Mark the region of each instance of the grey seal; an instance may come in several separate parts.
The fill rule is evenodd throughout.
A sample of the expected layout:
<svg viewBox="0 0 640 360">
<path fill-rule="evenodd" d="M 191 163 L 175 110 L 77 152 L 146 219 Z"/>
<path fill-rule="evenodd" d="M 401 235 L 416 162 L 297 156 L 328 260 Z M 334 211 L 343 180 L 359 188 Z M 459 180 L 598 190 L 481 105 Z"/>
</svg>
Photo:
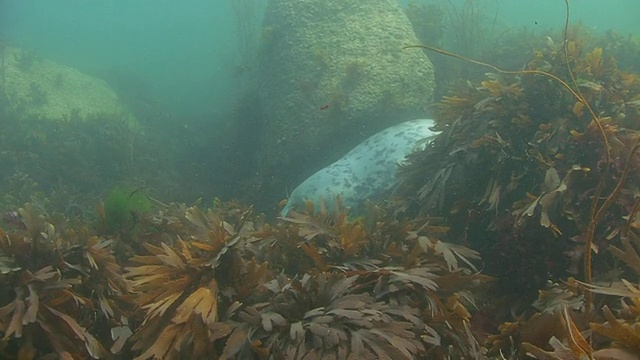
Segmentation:
<svg viewBox="0 0 640 360">
<path fill-rule="evenodd" d="M 341 196 L 344 205 L 351 208 L 359 208 L 365 200 L 379 200 L 380 196 L 393 187 L 397 182 L 397 171 L 398 165 L 408 154 L 427 145 L 439 133 L 430 129 L 436 124 L 433 119 L 417 119 L 408 121 L 392 126 L 373 135 L 358 145 L 337 161 L 328 166 L 317 171 L 295 188 L 289 197 L 286 205 L 281 212 L 281 216 L 286 216 L 290 210 L 302 208 L 306 200 L 313 200 L 316 211 L 319 207 L 322 199 L 328 209 L 333 209 L 337 197 Z"/>
</svg>

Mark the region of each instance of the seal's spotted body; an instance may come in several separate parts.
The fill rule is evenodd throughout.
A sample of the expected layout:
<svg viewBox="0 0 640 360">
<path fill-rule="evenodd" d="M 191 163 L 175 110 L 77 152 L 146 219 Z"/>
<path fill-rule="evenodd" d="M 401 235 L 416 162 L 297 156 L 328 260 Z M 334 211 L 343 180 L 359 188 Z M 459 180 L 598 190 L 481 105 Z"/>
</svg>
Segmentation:
<svg viewBox="0 0 640 360">
<path fill-rule="evenodd" d="M 323 198 L 328 208 L 332 208 L 333 203 L 338 195 L 342 196 L 345 205 L 351 207 L 359 207 L 366 198 L 374 200 L 385 191 L 390 189 L 396 182 L 396 176 L 397 164 L 401 161 L 419 145 L 423 145 L 438 133 L 428 129 L 434 125 L 434 121 L 430 119 L 419 119 L 402 123 L 386 129 L 372 136 L 357 146 L 342 158 L 330 165 L 320 170 L 308 178 L 293 191 L 285 207 L 282 211 L 282 215 L 286 215 L 291 209 L 301 206 L 306 199 L 312 200 L 317 206 Z"/>
</svg>

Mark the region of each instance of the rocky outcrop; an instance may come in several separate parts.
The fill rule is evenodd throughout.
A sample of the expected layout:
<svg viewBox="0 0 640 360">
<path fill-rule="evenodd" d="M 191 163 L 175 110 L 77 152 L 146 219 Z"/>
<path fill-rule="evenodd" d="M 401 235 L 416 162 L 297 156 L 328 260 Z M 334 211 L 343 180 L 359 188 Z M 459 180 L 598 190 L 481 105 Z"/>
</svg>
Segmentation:
<svg viewBox="0 0 640 360">
<path fill-rule="evenodd" d="M 403 50 L 404 46 L 418 43 L 411 25 L 396 0 L 270 0 L 263 27 L 263 46 L 259 56 L 257 71 L 261 105 L 265 111 L 262 142 L 259 146 L 259 162 L 264 169 L 280 169 L 284 166 L 294 166 L 306 163 L 317 154 L 331 154 L 338 144 L 346 143 L 347 148 L 382 128 L 416 117 L 424 116 L 431 100 L 434 84 L 432 64 L 422 51 Z"/>
<path fill-rule="evenodd" d="M 127 121 L 133 127 L 137 124 L 133 115 L 120 101 L 116 93 L 104 80 L 87 75 L 77 70 L 43 58 L 34 52 L 12 47 L 3 47 L 2 70 L 0 74 L 0 88 L 4 89 L 4 98 L 11 113 L 21 119 L 38 119 L 54 121 L 82 121 L 97 118 L 103 119 L 115 117 Z"/>
</svg>

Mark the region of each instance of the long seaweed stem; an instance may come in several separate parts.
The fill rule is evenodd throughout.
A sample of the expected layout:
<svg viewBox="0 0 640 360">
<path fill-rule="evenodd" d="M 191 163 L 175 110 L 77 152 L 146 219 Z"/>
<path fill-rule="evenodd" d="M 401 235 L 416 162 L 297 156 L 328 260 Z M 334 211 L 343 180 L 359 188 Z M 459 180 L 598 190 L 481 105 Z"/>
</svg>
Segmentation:
<svg viewBox="0 0 640 360">
<path fill-rule="evenodd" d="M 634 206 L 629 214 L 629 218 L 625 227 L 621 233 L 621 237 L 625 238 L 631 230 L 632 225 L 636 216 L 640 210 L 640 198 L 637 198 L 635 203 Z"/>
<path fill-rule="evenodd" d="M 484 62 L 453 53 L 434 47 L 427 45 L 410 45 L 403 47 L 403 49 L 414 48 L 420 48 L 429 50 L 440 54 L 458 59 L 489 68 L 499 73 L 517 75 L 527 74 L 540 75 L 550 78 L 559 83 L 571 93 L 576 99 L 584 104 L 591 113 L 595 116 L 595 114 L 589 105 L 580 94 L 576 91 L 566 82 L 555 75 L 541 70 L 505 70 Z"/>
<path fill-rule="evenodd" d="M 584 274 L 586 283 L 591 283 L 593 279 L 592 264 L 592 251 L 596 228 L 603 215 L 605 210 L 610 206 L 625 180 L 629 164 L 628 162 L 624 173 L 613 192 L 607 197 L 601 207 L 598 208 L 599 199 L 604 188 L 611 160 L 611 150 L 606 132 L 600 120 L 586 100 L 580 91 L 574 74 L 570 65 L 568 46 L 568 30 L 570 18 L 570 9 L 569 0 L 565 0 L 566 10 L 563 45 L 565 61 L 572 83 L 576 89 L 576 93 L 580 102 L 585 105 L 600 133 L 605 147 L 605 166 L 597 186 L 590 209 L 590 216 L 584 251 Z M 591 292 L 587 290 L 585 296 L 585 312 L 588 317 L 591 310 L 591 305 L 593 300 Z M 629 161 L 637 149 L 637 145 L 630 154 Z"/>
<path fill-rule="evenodd" d="M 631 165 L 633 157 L 640 147 L 640 135 L 636 140 L 636 141 L 628 156 L 626 164 L 624 169 L 616 186 L 609 196 L 605 200 L 595 214 L 594 219 L 596 223 L 603 218 L 605 212 L 612 203 L 615 197 L 620 191 L 628 175 Z"/>
<path fill-rule="evenodd" d="M 566 10 L 566 14 L 564 30 L 564 39 L 563 43 L 565 60 L 568 71 L 573 84 L 576 87 L 580 102 L 584 104 L 587 108 L 602 137 L 605 147 L 605 166 L 602 175 L 595 191 L 590 210 L 590 216 L 584 252 L 585 253 L 584 264 L 585 282 L 592 283 L 592 250 L 596 227 L 599 219 L 598 214 L 603 208 L 598 209 L 599 200 L 605 184 L 605 179 L 609 169 L 610 159 L 610 148 L 607 135 L 602 124 L 597 116 L 580 91 L 574 74 L 570 66 L 568 46 L 568 30 L 570 18 L 570 9 L 569 0 L 565 0 Z M 591 301 L 591 294 L 587 291 L 586 301 L 588 314 Z M 613 192 L 605 201 L 605 203 L 612 198 Z"/>
<path fill-rule="evenodd" d="M 628 156 L 626 164 L 622 174 L 615 188 L 607 197 L 601 206 L 598 209 L 597 204 L 602 187 L 603 189 L 604 177 L 601 179 L 593 201 L 595 205 L 592 207 L 598 210 L 593 210 L 594 213 L 590 220 L 587 232 L 587 238 L 585 252 L 585 282 L 589 284 L 592 280 L 592 251 L 593 241 L 595 237 L 595 231 L 597 225 L 604 215 L 606 210 L 610 207 L 624 184 L 631 166 L 633 157 L 640 148 L 640 137 L 638 137 Z M 592 295 L 590 291 L 585 289 L 585 311 L 588 317 L 591 307 L 592 299 Z M 637 202 L 630 216 L 633 217 L 637 211 Z"/>
<path fill-rule="evenodd" d="M 0 77 L 1 85 L 0 90 L 1 88 L 4 92 L 6 88 L 6 68 L 5 49 L 6 47 L 4 43 L 0 40 Z"/>
</svg>

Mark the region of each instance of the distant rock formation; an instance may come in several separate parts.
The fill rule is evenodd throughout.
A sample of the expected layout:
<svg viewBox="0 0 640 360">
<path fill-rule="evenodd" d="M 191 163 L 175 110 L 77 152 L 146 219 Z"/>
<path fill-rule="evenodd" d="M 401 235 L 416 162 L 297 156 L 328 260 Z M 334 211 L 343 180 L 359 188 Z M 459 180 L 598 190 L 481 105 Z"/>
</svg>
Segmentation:
<svg viewBox="0 0 640 360">
<path fill-rule="evenodd" d="M 44 58 L 32 51 L 7 46 L 2 49 L 3 57 L 0 87 L 4 94 L 4 100 L 7 104 L 9 112 L 19 119 L 38 119 L 54 121 L 82 121 L 94 118 L 106 119 L 114 116 L 127 121 L 134 127 L 137 123 L 133 115 L 120 101 L 117 94 L 104 80 L 90 76 L 70 67 L 59 64 Z"/>
<path fill-rule="evenodd" d="M 413 118 L 425 116 L 427 107 L 431 101 L 434 85 L 432 64 L 422 51 L 403 50 L 403 46 L 419 43 L 408 20 L 396 0 L 271 0 L 267 8 L 262 34 L 263 45 L 259 55 L 257 70 L 260 101 L 265 113 L 265 122 L 261 128 L 263 132 L 258 152 L 258 162 L 263 169 L 302 168 L 314 156 L 321 154 L 337 155 L 346 148 L 333 149 L 336 144 L 346 144 L 347 148 L 380 129 Z"/>
</svg>

